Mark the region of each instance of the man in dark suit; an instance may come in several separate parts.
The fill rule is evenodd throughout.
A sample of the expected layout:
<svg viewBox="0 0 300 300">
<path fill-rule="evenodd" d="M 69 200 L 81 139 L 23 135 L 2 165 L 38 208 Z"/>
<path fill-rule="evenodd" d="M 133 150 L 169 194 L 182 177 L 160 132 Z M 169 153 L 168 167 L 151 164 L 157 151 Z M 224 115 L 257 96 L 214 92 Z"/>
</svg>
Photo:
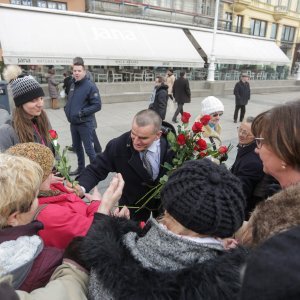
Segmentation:
<svg viewBox="0 0 300 300">
<path fill-rule="evenodd" d="M 165 175 L 166 169 L 161 166 L 166 162 L 171 162 L 173 155 L 166 138 L 162 133 L 161 127 L 162 121 L 159 115 L 151 109 L 143 110 L 136 114 L 133 120 L 131 131 L 127 132 L 116 138 L 109 141 L 104 152 L 97 156 L 95 160 L 85 168 L 77 179 L 83 192 L 88 192 L 93 188 L 101 181 L 105 179 L 110 172 L 114 172 L 121 173 L 125 182 L 123 194 L 118 204 L 133 207 L 140 206 L 144 203 L 135 203 L 140 199 L 153 187 L 157 185 L 161 176 Z M 152 209 L 155 217 L 158 213 L 161 203 L 159 199 L 152 199 L 144 208 L 138 211 L 134 208 L 130 209 L 132 219 L 146 221 L 150 215 Z"/>
<path fill-rule="evenodd" d="M 181 116 L 183 113 L 183 109 L 184 103 L 188 103 L 191 102 L 191 93 L 189 85 L 189 81 L 185 78 L 186 73 L 184 72 L 180 72 L 180 76 L 179 78 L 175 80 L 173 87 L 173 95 L 177 104 L 177 109 L 174 114 L 172 121 L 177 124 L 177 117 L 180 112 Z"/>
<path fill-rule="evenodd" d="M 237 82 L 234 88 L 235 101 L 234 122 L 235 123 L 237 123 L 238 115 L 239 110 L 241 110 L 240 115 L 240 122 L 242 122 L 243 121 L 246 110 L 246 105 L 247 105 L 250 98 L 250 91 L 249 78 L 248 74 L 242 74 L 242 75 L 239 82 Z"/>
</svg>

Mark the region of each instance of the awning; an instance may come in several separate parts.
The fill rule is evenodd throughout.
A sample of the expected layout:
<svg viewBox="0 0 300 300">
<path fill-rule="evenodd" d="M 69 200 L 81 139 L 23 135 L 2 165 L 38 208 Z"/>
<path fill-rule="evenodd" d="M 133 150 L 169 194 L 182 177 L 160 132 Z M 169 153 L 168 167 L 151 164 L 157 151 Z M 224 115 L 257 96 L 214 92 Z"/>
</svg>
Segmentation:
<svg viewBox="0 0 300 300">
<path fill-rule="evenodd" d="M 79 56 L 83 57 L 87 65 L 146 66 L 187 67 L 203 67 L 203 60 L 186 36 L 182 29 L 169 27 L 137 23 L 126 21 L 109 20 L 104 17 L 89 14 L 64 12 L 50 12 L 39 9 L 18 8 L 7 5 L 0 5 L 0 42 L 2 46 L 4 61 L 7 64 L 40 65 L 71 65 L 74 57 Z"/>
<path fill-rule="evenodd" d="M 289 59 L 277 45 L 274 41 L 264 39 L 246 35 L 227 33 L 218 31 L 215 40 L 215 57 L 217 63 L 228 64 L 266 64 L 285 65 L 290 63 Z M 213 36 L 212 31 L 202 31 L 190 30 L 192 35 L 206 54 L 209 60 L 210 59 Z"/>
</svg>

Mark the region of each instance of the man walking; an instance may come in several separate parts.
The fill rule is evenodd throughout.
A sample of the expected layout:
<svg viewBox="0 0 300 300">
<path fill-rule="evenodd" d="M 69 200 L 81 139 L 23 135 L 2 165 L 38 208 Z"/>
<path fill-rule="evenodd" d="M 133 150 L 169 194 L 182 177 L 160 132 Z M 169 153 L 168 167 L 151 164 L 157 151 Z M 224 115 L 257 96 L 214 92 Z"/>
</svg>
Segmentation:
<svg viewBox="0 0 300 300">
<path fill-rule="evenodd" d="M 81 188 L 81 193 L 88 192 L 93 188 L 101 181 L 105 179 L 110 172 L 116 172 L 121 174 L 125 182 L 125 186 L 120 200 L 118 205 L 128 205 L 130 209 L 132 219 L 146 221 L 149 217 L 152 210 L 154 216 L 157 216 L 162 202 L 158 199 L 153 199 L 147 203 L 146 207 L 137 212 L 138 208 L 130 208 L 131 207 L 140 207 L 144 203 L 135 203 L 140 199 L 156 185 L 159 183 L 159 179 L 166 173 L 166 169 L 161 166 L 166 162 L 171 162 L 173 155 L 166 138 L 161 129 L 162 121 L 159 115 L 150 109 L 138 112 L 133 119 L 131 131 L 127 132 L 116 138 L 109 141 L 104 151 L 88 166 L 83 171 L 77 179 Z"/>
<path fill-rule="evenodd" d="M 175 77 L 173 73 L 173 70 L 172 69 L 168 69 L 166 77 L 166 84 L 168 87 L 168 97 L 172 100 L 174 100 L 173 95 L 173 86 L 175 81 Z"/>
<path fill-rule="evenodd" d="M 235 101 L 234 122 L 235 123 L 237 123 L 238 115 L 239 110 L 241 110 L 240 115 L 240 122 L 242 122 L 243 121 L 246 110 L 246 106 L 250 97 L 250 88 L 249 81 L 248 83 L 249 78 L 248 74 L 242 74 L 242 75 L 239 82 L 237 82 L 234 89 Z"/>
<path fill-rule="evenodd" d="M 95 84 L 86 77 L 86 72 L 83 59 L 76 59 L 73 63 L 73 79 L 68 96 L 68 100 L 65 108 L 65 112 L 71 128 L 72 142 L 74 149 L 77 155 L 78 163 L 78 168 L 69 174 L 72 175 L 78 175 L 85 168 L 85 161 L 84 152 L 82 144 L 83 143 L 86 152 L 89 158 L 90 162 L 94 161 L 96 157 L 96 153 L 93 144 L 93 139 L 94 123 L 93 125 L 94 114 L 101 109 L 101 100 L 99 91 Z"/>
<path fill-rule="evenodd" d="M 177 109 L 172 119 L 172 122 L 177 123 L 177 117 L 180 112 L 181 116 L 183 113 L 183 109 L 184 103 L 188 103 L 191 102 L 191 93 L 189 85 L 189 82 L 186 78 L 186 73 L 184 72 L 180 72 L 180 76 L 179 78 L 175 80 L 173 87 L 173 95 L 175 98 L 176 103 L 177 101 Z"/>
</svg>

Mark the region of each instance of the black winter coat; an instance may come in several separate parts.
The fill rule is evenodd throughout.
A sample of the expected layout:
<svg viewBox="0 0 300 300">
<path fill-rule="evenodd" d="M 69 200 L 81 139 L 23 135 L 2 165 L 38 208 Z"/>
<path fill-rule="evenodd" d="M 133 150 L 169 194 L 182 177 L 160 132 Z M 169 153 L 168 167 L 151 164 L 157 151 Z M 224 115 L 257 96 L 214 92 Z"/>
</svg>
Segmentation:
<svg viewBox="0 0 300 300">
<path fill-rule="evenodd" d="M 185 78 L 183 77 L 179 77 L 181 78 L 176 79 L 173 86 L 173 96 L 175 97 L 175 101 L 180 104 L 188 103 L 191 102 L 191 93 L 189 85 L 189 81 Z"/>
<path fill-rule="evenodd" d="M 156 180 L 154 181 L 143 166 L 139 152 L 133 148 L 130 133 L 128 132 L 108 142 L 105 151 L 97 156 L 93 163 L 87 166 L 78 178 L 79 184 L 85 188 L 88 192 L 100 182 L 105 179 L 110 172 L 116 172 L 121 173 L 125 182 L 125 185 L 122 196 L 119 202 L 120 205 L 135 206 L 135 203 L 153 187 L 158 184 L 159 178 L 166 173 L 166 169 L 161 166 L 166 162 L 170 163 L 174 155 L 173 151 L 170 148 L 165 136 L 162 135 L 160 142 L 161 151 L 160 155 L 161 165 L 159 174 Z M 144 221 L 148 219 L 150 215 L 150 211 L 145 208 L 136 213 L 135 214 L 136 209 L 131 209 L 131 218 Z M 153 199 L 146 206 L 157 210 L 161 203 L 159 199 Z M 137 205 L 141 207 L 141 203 Z"/>
<path fill-rule="evenodd" d="M 91 277 L 90 288 L 95 289 L 99 288 L 111 295 L 113 300 L 119 299 L 138 300 L 169 300 L 173 299 L 182 300 L 236 300 L 240 289 L 240 268 L 245 263 L 247 252 L 243 249 L 239 248 L 221 255 L 216 258 L 204 261 L 203 263 L 196 263 L 191 266 L 173 271 L 160 271 L 148 268 L 144 268 L 140 262 L 136 260 L 130 252 L 122 242 L 124 234 L 131 232 L 136 232 L 140 235 L 145 234 L 132 221 L 121 218 L 113 218 L 99 214 L 95 214 L 95 220 L 81 246 L 82 257 L 84 257 L 86 269 L 92 268 L 98 277 Z M 99 281 L 96 284 L 93 280 Z M 99 299 L 89 298 L 93 300 Z"/>
<path fill-rule="evenodd" d="M 240 179 L 243 185 L 243 190 L 246 196 L 247 205 L 245 213 L 246 217 L 253 210 L 255 206 L 258 201 L 254 195 L 254 192 L 257 185 L 262 179 L 264 175 L 262 162 L 257 153 L 255 153 L 256 143 L 254 142 L 245 147 L 238 146 L 238 150 L 237 155 L 235 161 L 230 170 L 235 175 Z"/>
<path fill-rule="evenodd" d="M 247 105 L 248 101 L 250 98 L 250 86 L 248 82 L 243 83 L 241 79 L 239 82 L 237 82 L 234 88 L 235 102 L 236 105 Z"/>
<path fill-rule="evenodd" d="M 157 112 L 160 116 L 162 120 L 164 120 L 166 115 L 168 98 L 168 86 L 164 84 L 158 86 L 156 92 L 154 102 L 150 104 L 149 108 Z"/>
<path fill-rule="evenodd" d="M 101 109 L 101 100 L 100 96 L 99 91 L 95 84 L 85 77 L 81 80 L 76 82 L 73 80 L 68 96 L 68 100 L 66 105 L 64 108 L 66 116 L 68 120 L 71 124 L 79 124 L 87 122 L 93 122 L 94 114 Z"/>
</svg>

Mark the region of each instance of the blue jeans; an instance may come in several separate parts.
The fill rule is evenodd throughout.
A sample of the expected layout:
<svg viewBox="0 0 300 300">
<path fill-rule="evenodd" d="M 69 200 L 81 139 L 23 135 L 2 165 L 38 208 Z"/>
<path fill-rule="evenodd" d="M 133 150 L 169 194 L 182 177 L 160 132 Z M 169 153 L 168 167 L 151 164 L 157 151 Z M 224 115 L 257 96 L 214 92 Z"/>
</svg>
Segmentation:
<svg viewBox="0 0 300 300">
<path fill-rule="evenodd" d="M 93 135 L 94 127 L 92 122 L 84 122 L 86 123 L 76 124 L 77 125 L 72 124 L 70 125 L 72 138 L 72 141 L 74 149 L 77 155 L 78 163 L 78 170 L 81 171 L 85 168 L 85 158 L 84 153 L 83 146 L 84 146 L 86 153 L 89 157 L 90 163 L 96 158 L 96 155 L 93 144 Z"/>
</svg>

